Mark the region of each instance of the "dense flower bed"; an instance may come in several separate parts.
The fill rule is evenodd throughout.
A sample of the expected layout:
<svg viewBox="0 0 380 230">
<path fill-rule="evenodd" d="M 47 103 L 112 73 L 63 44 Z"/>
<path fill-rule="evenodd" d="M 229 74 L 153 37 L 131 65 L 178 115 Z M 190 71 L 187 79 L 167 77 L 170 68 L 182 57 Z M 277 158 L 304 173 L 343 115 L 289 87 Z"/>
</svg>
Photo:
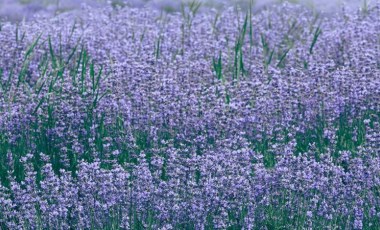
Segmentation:
<svg viewBox="0 0 380 230">
<path fill-rule="evenodd" d="M 51 19 L 43 18 L 18 24 L 1 23 L 0 35 L 0 229 L 289 229 L 380 229 L 380 5 L 373 5 L 358 11 L 343 9 L 335 15 L 324 15 L 293 4 L 274 5 L 255 13 L 249 9 L 199 10 L 197 2 L 183 5 L 181 12 L 170 14 L 151 9 L 122 8 L 86 9 L 78 16 L 66 12 Z"/>
</svg>

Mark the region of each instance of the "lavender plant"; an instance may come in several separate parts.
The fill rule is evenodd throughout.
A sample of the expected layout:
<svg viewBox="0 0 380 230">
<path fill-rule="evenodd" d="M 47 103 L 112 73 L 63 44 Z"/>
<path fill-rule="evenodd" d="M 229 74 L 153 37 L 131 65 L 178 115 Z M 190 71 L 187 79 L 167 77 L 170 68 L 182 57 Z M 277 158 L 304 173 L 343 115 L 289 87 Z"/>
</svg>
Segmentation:
<svg viewBox="0 0 380 230">
<path fill-rule="evenodd" d="M 254 12 L 252 0 L 247 10 L 236 7 L 212 10 L 196 1 L 183 5 L 182 13 L 168 13 L 150 8 L 115 7 L 111 4 L 104 8 L 83 7 L 80 14 L 66 12 L 47 19 L 43 16 L 21 23 L 3 22 L 0 32 L 0 229 L 324 229 L 380 229 L 380 224 L 380 70 L 379 66 L 380 54 L 380 4 L 367 5 L 365 11 L 344 9 L 337 14 L 318 14 L 300 5 L 287 3 L 275 4 Z"/>
</svg>

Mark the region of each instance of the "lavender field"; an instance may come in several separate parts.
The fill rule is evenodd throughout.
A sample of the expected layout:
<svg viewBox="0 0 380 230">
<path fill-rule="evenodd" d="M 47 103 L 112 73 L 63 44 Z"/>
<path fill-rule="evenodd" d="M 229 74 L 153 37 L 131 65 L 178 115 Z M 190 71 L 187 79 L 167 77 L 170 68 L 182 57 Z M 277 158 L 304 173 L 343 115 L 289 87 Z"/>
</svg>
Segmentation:
<svg viewBox="0 0 380 230">
<path fill-rule="evenodd" d="M 115 2 L 98 7 L 87 6 L 50 15 L 35 15 L 27 20 L 15 21 L 3 18 L 0 22 L 0 229 L 227 229 L 231 230 L 246 229 L 380 229 L 380 2 L 365 2 L 360 8 L 342 7 L 333 12 L 325 13 L 317 9 L 293 3 L 276 3 L 256 8 L 251 0 L 242 6 L 233 5 L 215 8 L 195 0 L 180 4 L 178 10 L 161 9 L 150 6 L 138 8 Z"/>
</svg>

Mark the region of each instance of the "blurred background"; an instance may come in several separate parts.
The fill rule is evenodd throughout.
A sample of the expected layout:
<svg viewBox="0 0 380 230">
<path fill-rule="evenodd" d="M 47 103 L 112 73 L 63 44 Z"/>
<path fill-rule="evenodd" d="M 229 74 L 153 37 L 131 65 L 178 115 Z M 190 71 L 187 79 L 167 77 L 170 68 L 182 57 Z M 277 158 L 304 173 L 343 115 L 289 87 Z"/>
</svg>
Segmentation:
<svg viewBox="0 0 380 230">
<path fill-rule="evenodd" d="M 0 0 L 0 19 L 5 20 L 18 21 L 24 19 L 28 20 L 38 14 L 49 15 L 53 15 L 64 12 L 76 10 L 80 9 L 83 3 L 95 7 L 103 7 L 107 4 L 110 4 L 114 6 L 128 6 L 139 7 L 150 6 L 162 10 L 169 11 L 169 12 L 178 10 L 182 1 L 191 1 L 189 0 L 111 0 Z M 300 3 L 312 8 L 324 11 L 325 12 L 333 12 L 339 9 L 344 5 L 351 8 L 358 8 L 362 7 L 366 4 L 370 4 L 380 0 L 290 0 L 290 2 Z M 227 6 L 231 6 L 235 4 L 242 5 L 247 4 L 248 0 L 201 0 L 205 6 L 217 8 Z M 257 9 L 269 4 L 283 1 L 285 0 L 254 0 Z"/>
</svg>

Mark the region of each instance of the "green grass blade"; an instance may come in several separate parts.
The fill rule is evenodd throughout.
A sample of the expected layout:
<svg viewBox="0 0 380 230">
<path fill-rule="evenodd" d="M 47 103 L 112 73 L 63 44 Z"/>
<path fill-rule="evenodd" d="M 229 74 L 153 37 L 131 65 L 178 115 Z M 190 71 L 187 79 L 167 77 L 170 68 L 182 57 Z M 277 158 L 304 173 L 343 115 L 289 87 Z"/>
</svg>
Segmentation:
<svg viewBox="0 0 380 230">
<path fill-rule="evenodd" d="M 38 43 L 42 35 L 42 32 L 37 38 L 31 45 L 27 50 L 25 54 L 25 55 L 24 59 L 26 59 L 31 55 Z"/>
<path fill-rule="evenodd" d="M 311 54 L 313 53 L 313 49 L 322 31 L 320 27 L 318 26 L 314 33 L 313 39 L 310 47 L 309 52 Z"/>
<path fill-rule="evenodd" d="M 283 67 L 283 63 L 287 55 L 290 50 L 290 48 L 286 50 L 281 56 L 277 65 L 277 67 Z"/>
<path fill-rule="evenodd" d="M 42 104 L 45 100 L 45 97 L 43 97 L 39 102 L 33 112 L 32 115 L 35 115 Z"/>
<path fill-rule="evenodd" d="M 24 78 L 27 72 L 27 70 L 29 63 L 29 59 L 38 43 L 42 35 L 41 33 L 37 38 L 30 46 L 27 50 L 25 54 L 24 59 L 22 65 L 22 67 L 18 76 L 17 88 L 19 87 L 22 82 L 24 82 Z"/>
<path fill-rule="evenodd" d="M 52 62 L 53 71 L 54 70 L 56 70 L 58 65 L 57 64 L 57 59 L 55 55 L 51 41 L 51 37 L 49 36 L 48 40 L 49 46 L 49 50 Z"/>
</svg>

